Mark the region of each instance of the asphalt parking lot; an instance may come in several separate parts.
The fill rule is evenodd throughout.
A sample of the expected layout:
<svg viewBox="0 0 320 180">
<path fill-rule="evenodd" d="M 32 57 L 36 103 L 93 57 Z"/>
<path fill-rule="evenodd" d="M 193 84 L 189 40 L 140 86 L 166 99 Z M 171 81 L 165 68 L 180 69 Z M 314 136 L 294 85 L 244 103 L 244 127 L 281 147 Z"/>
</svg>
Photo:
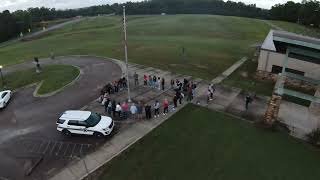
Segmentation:
<svg viewBox="0 0 320 180">
<path fill-rule="evenodd" d="M 32 94 L 35 87 L 26 88 L 14 93 L 12 98 L 6 109 L 0 110 L 0 179 L 45 179 L 64 167 L 69 163 L 94 150 L 101 144 L 109 140 L 107 139 L 99 139 L 92 137 L 79 136 L 65 137 L 56 130 L 56 121 L 64 110 L 79 109 L 86 105 L 98 97 L 101 87 L 108 82 L 120 78 L 122 73 L 120 67 L 112 62 L 92 57 L 65 57 L 54 60 L 45 60 L 40 62 L 44 65 L 57 63 L 73 65 L 79 67 L 82 73 L 78 81 L 73 85 L 68 87 L 58 94 L 45 98 L 35 98 Z M 11 67 L 6 71 L 11 71 L 28 68 L 34 66 L 32 62 L 29 62 Z M 115 133 L 121 128 L 118 124 Z M 36 168 L 31 168 L 37 164 Z"/>
</svg>

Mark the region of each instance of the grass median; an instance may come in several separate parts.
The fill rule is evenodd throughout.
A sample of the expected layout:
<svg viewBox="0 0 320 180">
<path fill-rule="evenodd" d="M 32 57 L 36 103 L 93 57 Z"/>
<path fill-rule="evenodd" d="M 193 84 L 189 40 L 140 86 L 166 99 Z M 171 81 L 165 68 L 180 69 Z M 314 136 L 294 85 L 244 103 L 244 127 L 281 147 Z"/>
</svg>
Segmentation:
<svg viewBox="0 0 320 180">
<path fill-rule="evenodd" d="M 115 180 L 121 180 L 182 179 L 186 180 L 203 179 L 221 179 L 225 180 L 244 179 L 250 179 L 269 180 L 273 179 L 290 180 L 302 180 L 300 179 L 316 180 L 320 178 L 320 168 L 319 164 L 320 158 L 319 150 L 309 145 L 299 141 L 285 134 L 263 130 L 255 127 L 251 124 L 228 115 L 192 105 L 188 105 L 175 115 L 107 164 L 104 168 L 105 170 L 99 179 L 104 180 L 112 179 Z"/>
<path fill-rule="evenodd" d="M 67 65 L 48 65 L 43 67 L 42 72 L 39 74 L 36 73 L 35 68 L 20 71 L 14 72 L 9 74 L 4 77 L 6 84 L 6 89 L 8 89 L 13 90 L 30 84 L 43 82 L 39 90 L 38 89 L 38 94 L 45 94 L 56 91 L 57 90 L 63 87 L 71 82 L 78 76 L 80 72 L 79 69 L 73 66 Z M 0 86 L 0 89 L 4 89 L 3 86 Z"/>
</svg>

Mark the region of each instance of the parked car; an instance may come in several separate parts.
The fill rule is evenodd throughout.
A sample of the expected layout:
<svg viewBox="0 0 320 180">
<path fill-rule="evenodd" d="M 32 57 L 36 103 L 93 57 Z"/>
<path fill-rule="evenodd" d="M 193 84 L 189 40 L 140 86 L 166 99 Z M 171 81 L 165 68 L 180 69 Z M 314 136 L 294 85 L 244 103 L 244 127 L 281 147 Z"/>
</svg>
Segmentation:
<svg viewBox="0 0 320 180">
<path fill-rule="evenodd" d="M 5 90 L 7 91 L 1 91 L 0 94 L 0 108 L 5 108 L 10 100 L 11 98 L 11 94 L 13 93 L 9 90 Z"/>
<path fill-rule="evenodd" d="M 58 120 L 56 124 L 57 124 L 57 130 L 63 133 L 64 135 L 69 136 L 73 134 L 93 135 L 97 137 L 102 137 L 110 135 L 113 130 L 114 126 L 114 122 L 111 118 L 106 116 L 102 116 L 99 114 L 94 112 L 86 111 L 79 111 L 71 110 L 69 111 L 65 111 Z"/>
</svg>

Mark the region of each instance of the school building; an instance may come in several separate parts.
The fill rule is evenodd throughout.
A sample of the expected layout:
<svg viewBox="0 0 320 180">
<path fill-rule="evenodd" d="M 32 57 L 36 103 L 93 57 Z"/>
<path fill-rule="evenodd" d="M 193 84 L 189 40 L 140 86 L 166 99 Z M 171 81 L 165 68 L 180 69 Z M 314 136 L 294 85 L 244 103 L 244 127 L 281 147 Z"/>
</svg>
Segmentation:
<svg viewBox="0 0 320 180">
<path fill-rule="evenodd" d="M 271 30 L 268 34 L 263 43 L 261 47 L 258 62 L 258 66 L 257 71 L 263 73 L 269 73 L 278 74 L 282 72 L 282 67 L 285 66 L 286 67 L 285 72 L 292 73 L 317 80 L 320 80 L 320 39 L 318 39 L 300 35 L 293 33 L 282 31 Z M 288 61 L 285 61 L 286 57 L 288 57 Z M 283 64 L 286 62 L 288 64 Z M 290 49 L 290 51 L 287 50 Z"/>
</svg>

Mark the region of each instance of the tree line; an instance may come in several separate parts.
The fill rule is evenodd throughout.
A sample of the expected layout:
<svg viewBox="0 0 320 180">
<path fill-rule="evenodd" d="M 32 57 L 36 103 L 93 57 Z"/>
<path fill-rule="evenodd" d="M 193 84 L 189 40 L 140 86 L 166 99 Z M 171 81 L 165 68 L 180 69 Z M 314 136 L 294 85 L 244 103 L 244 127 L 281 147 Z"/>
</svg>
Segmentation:
<svg viewBox="0 0 320 180">
<path fill-rule="evenodd" d="M 319 2 L 314 0 L 305 0 L 301 3 L 288 2 L 285 4 L 278 4 L 274 6 L 269 10 L 259 8 L 254 4 L 247 5 L 241 2 L 237 2 L 229 1 L 225 2 L 222 0 L 146 0 L 142 2 L 129 2 L 122 4 L 117 3 L 110 5 L 103 5 L 77 9 L 58 10 L 53 8 L 30 8 L 26 10 L 19 10 L 11 13 L 8 11 L 3 11 L 0 15 L 0 43 L 11 38 L 16 37 L 21 33 L 26 33 L 31 29 L 35 29 L 40 26 L 42 21 L 48 21 L 58 19 L 71 18 L 77 16 L 95 16 L 101 14 L 109 14 L 114 13 L 120 15 L 122 12 L 123 5 L 126 5 L 128 15 L 139 14 L 159 14 L 163 13 L 170 14 L 212 14 L 232 16 L 236 16 L 265 19 L 274 19 L 301 23 L 307 25 L 313 24 L 313 25 L 318 27 L 320 22 Z"/>
<path fill-rule="evenodd" d="M 319 28 L 320 22 L 320 2 L 315 0 L 304 0 L 300 3 L 297 3 L 290 1 L 284 4 L 278 4 L 272 7 L 270 11 L 270 15 L 272 19 L 274 19 L 291 22 L 297 23 L 310 26 L 310 25 Z"/>
</svg>

